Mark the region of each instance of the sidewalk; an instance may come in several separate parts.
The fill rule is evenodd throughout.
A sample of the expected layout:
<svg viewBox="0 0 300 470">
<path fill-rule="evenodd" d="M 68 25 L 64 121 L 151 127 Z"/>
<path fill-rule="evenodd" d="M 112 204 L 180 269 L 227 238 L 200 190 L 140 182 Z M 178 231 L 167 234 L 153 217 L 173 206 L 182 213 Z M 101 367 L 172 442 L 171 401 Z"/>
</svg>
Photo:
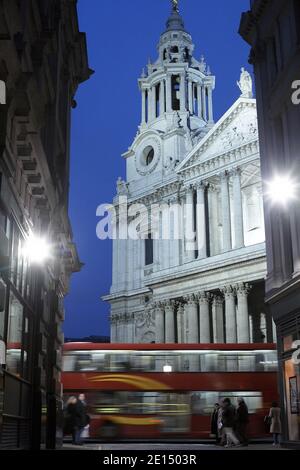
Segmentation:
<svg viewBox="0 0 300 470">
<path fill-rule="evenodd" d="M 270 450 L 279 451 L 288 450 L 287 448 L 275 447 L 271 444 L 251 444 L 247 447 L 233 447 L 228 449 L 218 446 L 207 444 L 171 444 L 161 443 L 149 444 L 133 443 L 129 444 L 119 443 L 118 444 L 102 443 L 97 444 L 85 444 L 81 446 L 77 446 L 70 444 L 63 444 L 63 450 L 84 451 L 86 450 L 91 451 L 116 451 L 120 450 L 141 451 L 147 450 L 166 451 L 180 450 L 193 451 L 221 451 L 225 452 L 229 450 L 240 451 L 264 450 L 268 451 Z"/>
</svg>

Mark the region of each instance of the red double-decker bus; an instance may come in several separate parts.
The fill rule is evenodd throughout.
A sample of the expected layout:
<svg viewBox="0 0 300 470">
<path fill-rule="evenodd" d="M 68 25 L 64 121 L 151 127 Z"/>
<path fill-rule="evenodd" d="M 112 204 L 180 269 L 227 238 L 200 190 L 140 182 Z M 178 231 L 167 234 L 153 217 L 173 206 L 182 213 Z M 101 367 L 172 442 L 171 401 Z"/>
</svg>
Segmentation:
<svg viewBox="0 0 300 470">
<path fill-rule="evenodd" d="M 264 418 L 270 407 L 272 401 L 277 399 L 277 361 L 276 346 L 272 344 L 160 344 L 114 344 L 68 343 L 64 346 L 63 383 L 65 400 L 70 396 L 85 392 L 90 418 L 90 438 L 156 438 L 161 439 L 170 437 L 203 439 L 210 438 L 210 419 L 215 403 L 219 403 L 227 396 L 235 405 L 238 398 L 243 397 L 248 406 L 250 415 L 249 436 L 253 438 L 264 437 L 266 433 Z"/>
</svg>

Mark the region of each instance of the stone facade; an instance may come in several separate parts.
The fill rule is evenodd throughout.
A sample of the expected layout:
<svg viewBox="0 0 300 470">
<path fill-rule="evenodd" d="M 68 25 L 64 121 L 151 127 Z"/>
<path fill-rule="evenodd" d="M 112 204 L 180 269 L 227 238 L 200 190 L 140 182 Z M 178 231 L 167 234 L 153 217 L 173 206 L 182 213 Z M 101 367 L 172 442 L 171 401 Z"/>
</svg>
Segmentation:
<svg viewBox="0 0 300 470">
<path fill-rule="evenodd" d="M 70 125 L 71 107 L 75 105 L 74 95 L 80 82 L 87 80 L 90 74 L 87 59 L 85 35 L 79 32 L 76 3 L 62 0 L 53 0 L 22 2 L 15 0 L 1 0 L 0 5 L 0 70 L 1 90 L 5 89 L 6 99 L 1 102 L 0 113 L 0 334 L 6 345 L 6 370 L 0 373 L 0 448 L 39 448 L 41 440 L 50 448 L 55 448 L 56 439 L 61 440 L 62 387 L 61 382 L 61 349 L 64 339 L 61 327 L 64 317 L 63 299 L 68 291 L 70 275 L 81 268 L 68 216 Z M 42 266 L 32 266 L 24 256 L 24 244 L 31 234 L 47 239 L 52 248 L 52 257 Z"/>
<path fill-rule="evenodd" d="M 278 342 L 280 390 L 281 394 L 282 441 L 291 445 L 300 445 L 300 411 L 299 398 L 300 382 L 300 365 L 292 359 L 300 344 L 300 219 L 299 186 L 300 162 L 299 156 L 300 142 L 299 126 L 300 120 L 300 3 L 296 0 L 281 0 L 267 1 L 257 0 L 252 2 L 249 11 L 243 14 L 240 27 L 240 34 L 251 46 L 250 60 L 254 66 L 256 82 L 261 150 L 262 173 L 264 181 L 268 182 L 279 177 L 288 179 L 290 185 L 295 186 L 295 197 L 287 201 L 282 193 L 282 200 L 275 203 L 269 196 L 264 199 L 267 264 L 266 299 L 269 310 L 276 324 Z"/>
<path fill-rule="evenodd" d="M 178 11 L 174 9 L 159 42 L 157 62 L 149 64 L 139 81 L 142 98 L 142 119 L 135 140 L 124 156 L 127 168 L 127 181 L 118 180 L 118 193 L 114 201 L 117 216 L 116 227 L 118 235 L 113 242 L 113 277 L 110 295 L 103 298 L 111 303 L 111 342 L 199 343 L 224 342 L 243 343 L 273 341 L 273 330 L 271 321 L 264 322 L 263 284 L 266 272 L 265 244 L 256 103 L 252 96 L 251 76 L 243 69 L 239 84 L 242 94 L 218 122 L 213 121 L 213 94 L 215 79 L 202 56 L 200 60 L 194 58 L 194 47 L 191 36 L 187 33 Z M 120 240 L 122 204 L 125 196 L 128 200 L 129 209 L 138 203 L 148 209 L 157 207 L 156 223 L 149 243 L 149 227 L 142 216 L 137 240 Z M 163 236 L 166 220 L 171 234 L 168 240 Z M 184 236 L 173 236 L 179 226 Z M 149 245 L 153 245 L 148 259 Z"/>
</svg>

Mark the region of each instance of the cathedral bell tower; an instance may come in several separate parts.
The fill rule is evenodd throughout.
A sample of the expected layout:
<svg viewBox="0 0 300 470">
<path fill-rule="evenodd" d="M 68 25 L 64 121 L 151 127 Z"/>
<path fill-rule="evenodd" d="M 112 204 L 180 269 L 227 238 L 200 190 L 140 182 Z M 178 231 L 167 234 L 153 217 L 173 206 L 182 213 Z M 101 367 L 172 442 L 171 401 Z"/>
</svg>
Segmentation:
<svg viewBox="0 0 300 470">
<path fill-rule="evenodd" d="M 194 47 L 191 36 L 185 29 L 184 23 L 178 9 L 178 1 L 173 0 L 171 13 L 166 24 L 166 29 L 161 35 L 158 46 L 158 58 L 155 63 L 148 62 L 147 71 L 143 70 L 142 76 L 139 80 L 142 102 L 141 123 L 136 137 L 132 145 L 124 155 L 127 161 L 127 183 L 135 183 L 143 177 L 150 177 L 149 185 L 162 180 L 169 179 L 177 165 L 181 162 L 194 145 L 210 130 L 214 123 L 212 93 L 215 87 L 215 77 L 211 75 L 203 57 L 198 61 L 193 57 Z M 143 178 L 143 187 L 148 186 L 147 179 Z"/>
</svg>

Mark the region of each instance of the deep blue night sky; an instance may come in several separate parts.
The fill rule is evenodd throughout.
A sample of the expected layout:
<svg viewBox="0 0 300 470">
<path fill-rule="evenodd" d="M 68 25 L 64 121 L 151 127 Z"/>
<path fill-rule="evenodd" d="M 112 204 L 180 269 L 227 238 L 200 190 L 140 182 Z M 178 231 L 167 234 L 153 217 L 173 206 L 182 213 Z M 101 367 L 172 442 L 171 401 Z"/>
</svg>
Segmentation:
<svg viewBox="0 0 300 470">
<path fill-rule="evenodd" d="M 120 155 L 130 146 L 140 122 L 140 99 L 137 80 L 149 58 L 157 59 L 156 46 L 170 11 L 170 0 L 78 0 L 80 30 L 87 33 L 89 64 L 95 73 L 88 82 L 82 84 L 76 98 L 78 105 L 73 112 L 72 125 L 70 210 L 75 240 L 81 260 L 85 265 L 81 272 L 73 276 L 69 295 L 66 302 L 65 336 L 76 336 L 109 334 L 108 315 L 108 306 L 99 298 L 109 292 L 111 280 L 111 242 L 96 239 L 96 209 L 99 204 L 112 201 L 118 176 L 125 176 L 125 165 Z M 180 11 L 185 21 L 186 29 L 192 34 L 197 58 L 203 53 L 216 79 L 216 89 L 214 93 L 214 109 L 216 121 L 240 95 L 236 83 L 239 78 L 241 65 L 251 69 L 247 63 L 249 49 L 237 33 L 241 12 L 248 9 L 249 0 L 212 0 L 205 2 L 198 0 L 180 0 Z"/>
</svg>

